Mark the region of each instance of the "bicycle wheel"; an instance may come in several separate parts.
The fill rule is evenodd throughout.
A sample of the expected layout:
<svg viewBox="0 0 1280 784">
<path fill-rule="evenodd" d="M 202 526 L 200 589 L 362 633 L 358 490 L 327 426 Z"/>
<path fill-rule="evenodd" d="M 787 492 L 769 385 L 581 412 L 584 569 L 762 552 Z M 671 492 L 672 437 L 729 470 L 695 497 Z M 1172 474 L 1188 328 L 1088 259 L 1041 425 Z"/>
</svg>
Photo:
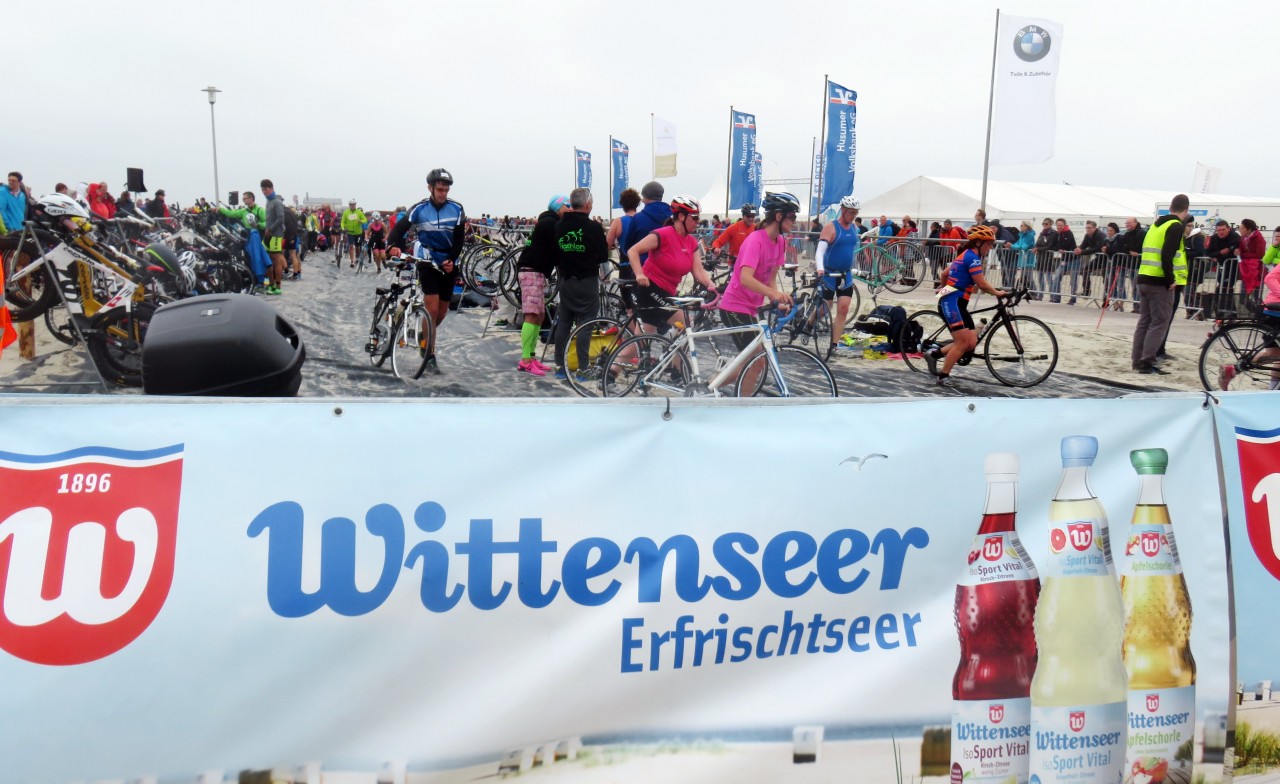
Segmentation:
<svg viewBox="0 0 1280 784">
<path fill-rule="evenodd" d="M 569 334 L 565 360 L 569 385 L 582 397 L 603 397 L 602 381 L 610 358 L 623 342 L 632 337 L 632 333 L 626 330 L 619 321 L 609 318 L 601 317 L 577 325 Z M 585 365 L 579 364 L 576 347 L 579 340 L 585 340 L 588 347 L 588 358 Z"/>
<path fill-rule="evenodd" d="M 30 245 L 20 248 L 16 237 L 10 238 L 0 237 L 0 256 L 3 262 L 5 304 L 14 322 L 30 321 L 46 312 L 58 302 L 57 287 L 46 282 L 47 270 L 43 268 L 37 269 L 20 282 L 13 279 L 14 271 L 24 269 L 34 259 L 34 247 Z"/>
<path fill-rule="evenodd" d="M 1276 347 L 1276 335 L 1257 322 L 1245 322 L 1223 327 L 1215 332 L 1202 348 L 1199 363 L 1199 374 L 1204 390 L 1212 391 L 1269 390 L 1273 374 L 1280 374 L 1280 351 Z M 1262 351 L 1276 352 L 1275 356 L 1260 356 Z"/>
<path fill-rule="evenodd" d="M 65 311 L 61 308 L 51 309 L 44 312 L 43 319 L 47 329 L 54 338 L 67 345 L 75 345 L 78 341 L 78 336 Z"/>
<path fill-rule="evenodd" d="M 738 396 L 791 397 L 838 397 L 836 382 L 825 362 L 812 352 L 794 345 L 776 347 L 776 360 L 781 376 L 781 383 L 765 353 L 758 354 L 745 364 L 739 375 L 737 382 Z"/>
<path fill-rule="evenodd" d="M 429 375 L 425 373 L 428 347 L 432 345 L 434 330 L 434 322 L 422 306 L 414 306 L 405 312 L 398 330 L 391 354 L 393 371 L 398 378 L 410 383 L 423 382 Z"/>
<path fill-rule="evenodd" d="M 673 341 L 660 335 L 645 333 L 626 339 L 607 357 L 608 369 L 603 376 L 601 387 L 604 397 L 623 397 L 637 390 L 641 396 L 653 396 L 657 397 L 682 396 L 687 385 L 687 363 L 684 356 L 667 356 Z"/>
<path fill-rule="evenodd" d="M 373 311 L 373 316 L 366 348 L 370 362 L 375 367 L 381 367 L 389 355 L 389 345 L 392 332 L 389 316 L 392 300 L 384 296 L 380 296 L 376 302 Z"/>
<path fill-rule="evenodd" d="M 787 324 L 788 343 L 798 343 L 806 346 L 812 341 L 813 345 L 822 345 L 829 343 L 831 331 L 831 305 L 818 293 L 811 291 L 800 294 L 797 315 Z"/>
<path fill-rule="evenodd" d="M 1029 387 L 1040 383 L 1051 374 L 1058 360 L 1058 348 L 1055 336 L 1046 324 L 1030 316 L 1015 315 L 1002 324 L 997 323 L 989 329 L 984 342 L 985 361 L 991 373 L 1003 384 L 1016 387 Z"/>
<path fill-rule="evenodd" d="M 498 276 L 498 287 L 501 294 L 510 305 L 519 308 L 521 303 L 520 292 L 517 270 L 517 261 L 520 249 L 511 249 L 503 256 Z"/>
<path fill-rule="evenodd" d="M 123 306 L 100 312 L 93 318 L 87 340 L 89 351 L 102 376 L 118 386 L 137 387 L 142 385 L 142 346 L 146 330 L 155 311 L 154 306 L 146 303 L 136 303 L 129 312 Z"/>
<path fill-rule="evenodd" d="M 895 261 L 894 269 L 890 272 L 884 284 L 885 288 L 894 293 L 908 293 L 918 288 L 925 276 L 925 264 L 923 255 L 917 246 L 907 243 L 896 243 L 884 255 Z"/>
<path fill-rule="evenodd" d="M 468 265 L 464 269 L 467 274 L 465 280 L 472 289 L 483 296 L 492 298 L 500 292 L 499 279 L 502 267 L 503 255 L 500 249 L 492 247 L 485 247 L 478 250 L 473 254 Z"/>
<path fill-rule="evenodd" d="M 944 319 L 936 310 L 923 310 L 910 315 L 904 329 L 921 336 L 903 355 L 904 363 L 913 371 L 927 372 L 927 365 L 923 357 L 923 352 L 950 343 L 951 338 Z"/>
<path fill-rule="evenodd" d="M 355 274 L 357 275 L 361 274 L 365 266 L 367 254 L 362 252 L 358 247 L 355 255 L 357 256 L 356 263 Z"/>
</svg>

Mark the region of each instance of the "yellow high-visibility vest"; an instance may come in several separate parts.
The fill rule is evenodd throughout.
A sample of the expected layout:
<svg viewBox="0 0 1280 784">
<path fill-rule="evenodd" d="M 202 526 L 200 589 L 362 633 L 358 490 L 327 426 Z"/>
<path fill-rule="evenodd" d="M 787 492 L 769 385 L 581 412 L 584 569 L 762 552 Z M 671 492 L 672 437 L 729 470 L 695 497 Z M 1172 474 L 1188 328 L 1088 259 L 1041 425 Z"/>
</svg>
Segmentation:
<svg viewBox="0 0 1280 784">
<path fill-rule="evenodd" d="M 1150 227 L 1145 235 L 1138 274 L 1146 276 L 1160 278 L 1164 277 L 1161 254 L 1167 231 L 1176 224 L 1181 229 L 1182 223 L 1176 218 Z M 1187 281 L 1187 263 L 1185 249 L 1185 241 L 1180 241 L 1173 260 L 1174 283 L 1183 287 Z"/>
</svg>

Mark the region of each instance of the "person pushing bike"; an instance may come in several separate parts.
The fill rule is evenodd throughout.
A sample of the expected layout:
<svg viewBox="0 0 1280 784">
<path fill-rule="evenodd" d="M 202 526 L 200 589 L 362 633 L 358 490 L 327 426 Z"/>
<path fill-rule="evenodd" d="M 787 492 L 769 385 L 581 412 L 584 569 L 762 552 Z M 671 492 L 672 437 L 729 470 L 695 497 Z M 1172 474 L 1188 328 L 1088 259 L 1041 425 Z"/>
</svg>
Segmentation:
<svg viewBox="0 0 1280 784">
<path fill-rule="evenodd" d="M 978 289 L 998 297 L 1006 296 L 1006 292 L 991 285 L 985 278 L 983 271 L 983 259 L 987 256 L 995 241 L 995 233 L 992 227 L 980 224 L 972 227 L 968 233 L 968 240 L 948 269 L 945 284 L 938 289 L 938 309 L 952 336 L 952 342 L 945 347 L 945 357 L 939 356 L 940 348 L 925 347 L 924 357 L 930 371 L 936 375 L 938 386 L 951 386 L 949 372 L 963 356 L 977 347 L 978 337 L 973 320 L 968 311 L 969 300 L 974 290 Z M 936 365 L 939 358 L 944 359 L 942 370 L 938 370 Z"/>
</svg>

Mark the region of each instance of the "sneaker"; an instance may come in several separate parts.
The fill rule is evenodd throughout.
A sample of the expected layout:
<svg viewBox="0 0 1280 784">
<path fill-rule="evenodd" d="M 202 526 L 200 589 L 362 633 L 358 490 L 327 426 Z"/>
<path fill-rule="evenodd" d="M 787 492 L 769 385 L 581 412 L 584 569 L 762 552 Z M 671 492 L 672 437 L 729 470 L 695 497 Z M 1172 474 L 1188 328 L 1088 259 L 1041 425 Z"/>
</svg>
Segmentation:
<svg viewBox="0 0 1280 784">
<path fill-rule="evenodd" d="M 1237 368 L 1233 365 L 1227 365 L 1222 367 L 1218 376 L 1218 385 L 1221 390 L 1225 391 L 1229 389 L 1230 383 L 1237 374 Z"/>
<path fill-rule="evenodd" d="M 1147 375 L 1155 374 L 1156 375 L 1167 375 L 1166 371 L 1162 370 L 1154 365 L 1144 365 L 1137 368 L 1136 372 L 1140 374 Z"/>
<path fill-rule="evenodd" d="M 531 359 L 522 359 L 517 366 L 517 371 L 528 373 L 532 375 L 540 377 L 547 374 L 536 361 Z"/>
<path fill-rule="evenodd" d="M 554 373 L 554 377 L 556 380 L 563 381 L 567 380 L 567 371 L 563 368 L 557 368 Z"/>
<path fill-rule="evenodd" d="M 930 374 L 936 376 L 940 379 L 946 377 L 939 375 L 937 368 L 938 357 L 934 353 L 936 349 L 932 347 L 927 346 L 922 353 L 927 367 Z"/>
<path fill-rule="evenodd" d="M 269 286 L 265 288 L 265 293 L 269 295 L 277 296 L 282 294 L 280 288 L 273 286 Z"/>
<path fill-rule="evenodd" d="M 534 358 L 530 360 L 533 365 L 542 370 L 544 375 L 552 370 L 552 367 L 544 364 L 540 362 L 537 358 Z"/>
<path fill-rule="evenodd" d="M 441 371 L 438 366 L 434 353 L 426 358 L 424 372 L 434 375 L 441 375 Z"/>
<path fill-rule="evenodd" d="M 494 326 L 497 328 L 505 328 L 511 325 L 508 319 L 499 319 L 494 322 Z"/>
<path fill-rule="evenodd" d="M 579 383 L 592 383 L 601 379 L 601 369 L 597 366 L 591 366 L 577 372 L 574 377 L 574 380 Z"/>
<path fill-rule="evenodd" d="M 935 386 L 947 388 L 955 388 L 955 383 L 949 375 L 938 375 L 935 381 Z"/>
</svg>

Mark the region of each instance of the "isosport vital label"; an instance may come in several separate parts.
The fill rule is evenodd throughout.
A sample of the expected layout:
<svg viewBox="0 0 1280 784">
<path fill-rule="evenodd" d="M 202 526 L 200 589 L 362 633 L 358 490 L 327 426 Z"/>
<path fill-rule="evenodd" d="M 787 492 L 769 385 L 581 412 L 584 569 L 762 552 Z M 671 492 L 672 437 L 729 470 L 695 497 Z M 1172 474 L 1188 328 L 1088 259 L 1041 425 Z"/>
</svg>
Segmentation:
<svg viewBox="0 0 1280 784">
<path fill-rule="evenodd" d="M 1106 576 L 1111 574 L 1111 558 L 1108 537 L 1108 528 L 1105 521 L 1093 519 L 1049 523 L 1049 557 L 1043 568 L 1045 577 Z"/>
<path fill-rule="evenodd" d="M 1119 784 L 1125 759 L 1126 719 L 1126 703 L 1118 703 L 1069 707 L 1032 707 L 1031 714 L 1030 784 L 1053 784 L 1057 782 Z"/>
<path fill-rule="evenodd" d="M 1027 784 L 1031 708 L 1029 698 L 1013 698 L 1002 700 L 966 700 L 953 702 L 950 781 L 954 784 L 988 783 L 1013 784 Z"/>
<path fill-rule="evenodd" d="M 1175 688 L 1148 690 L 1131 690 L 1128 694 L 1128 735 L 1126 759 L 1124 770 L 1126 782 L 1165 782 L 1168 771 L 1184 768 L 1190 773 L 1194 731 L 1195 686 Z"/>
<path fill-rule="evenodd" d="M 1172 526 L 1165 524 L 1132 525 L 1127 531 L 1122 572 L 1123 576 L 1163 576 L 1179 574 L 1182 572 Z"/>
<path fill-rule="evenodd" d="M 967 557 L 968 566 L 958 581 L 958 585 L 980 585 L 1008 581 L 1037 579 L 1037 574 L 1034 565 L 1014 532 L 977 535 Z"/>
</svg>

